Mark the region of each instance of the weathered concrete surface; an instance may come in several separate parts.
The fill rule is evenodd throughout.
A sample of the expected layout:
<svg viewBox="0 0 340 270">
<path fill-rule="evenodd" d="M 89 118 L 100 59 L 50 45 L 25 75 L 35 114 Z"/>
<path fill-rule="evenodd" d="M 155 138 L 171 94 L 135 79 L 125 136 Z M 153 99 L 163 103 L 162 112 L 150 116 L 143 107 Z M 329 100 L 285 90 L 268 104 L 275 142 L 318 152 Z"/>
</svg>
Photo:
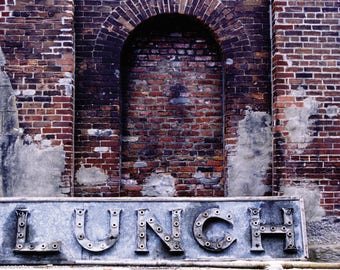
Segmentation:
<svg viewBox="0 0 340 270">
<path fill-rule="evenodd" d="M 39 145 L 32 143 L 27 145 L 24 140 L 18 139 L 6 158 L 7 162 L 7 169 L 11 172 L 7 176 L 8 187 L 7 188 L 7 196 L 23 196 L 27 197 L 40 196 L 60 196 L 62 195 L 59 188 L 60 181 L 65 164 L 65 154 L 62 147 L 40 147 Z"/>
<path fill-rule="evenodd" d="M 235 154 L 228 159 L 228 196 L 262 196 L 269 188 L 262 182 L 265 178 L 271 162 L 272 145 L 271 116 L 264 112 L 255 112 L 248 109 L 245 119 L 239 122 L 238 133 L 238 140 Z"/>
<path fill-rule="evenodd" d="M 120 266 L 111 264 L 101 265 L 90 265 L 68 266 L 56 266 L 50 265 L 34 266 L 0 266 L 0 270 L 21 270 L 25 269 L 69 270 L 153 270 L 157 269 L 162 270 L 198 270 L 203 269 L 216 270 L 220 269 L 229 270 L 246 270 L 244 269 L 253 270 L 284 270 L 282 269 L 298 270 L 302 269 L 309 270 L 333 269 L 340 270 L 340 263 L 323 263 L 301 262 L 293 262 L 271 261 L 266 262 L 246 261 L 235 261 L 235 262 L 220 264 L 222 265 L 209 265 L 209 262 L 201 265 L 201 266 L 193 264 L 191 267 L 189 262 L 186 266 L 179 266 L 175 265 L 171 266 L 164 266 L 160 265 L 155 267 L 153 266 L 138 266 L 128 265 Z"/>
<path fill-rule="evenodd" d="M 325 217 L 320 220 L 307 223 L 308 239 L 308 243 L 310 254 L 310 259 L 314 261 L 333 262 L 340 262 L 340 217 Z"/>
<path fill-rule="evenodd" d="M 60 264 L 103 264 L 110 263 L 119 265 L 180 266 L 201 266 L 192 263 L 202 264 L 207 263 L 212 266 L 243 259 L 264 260 L 277 259 L 302 260 L 307 256 L 305 233 L 301 208 L 301 201 L 297 199 L 276 197 L 278 198 L 261 197 L 255 199 L 229 198 L 185 198 L 133 198 L 118 198 L 88 199 L 82 198 L 42 199 L 1 199 L 0 204 L 0 238 L 1 242 L 0 257 L 0 264 Z M 254 222 L 272 227 L 271 232 L 265 231 L 270 237 L 260 236 L 264 251 L 254 251 L 257 242 L 252 238 Z M 294 232 L 293 236 L 295 248 L 287 252 L 284 247 L 292 238 L 287 234 Z M 291 216 L 284 216 L 282 208 L 292 209 Z M 107 241 L 110 236 L 117 240 L 112 247 Z M 259 220 L 250 213 L 250 208 L 256 209 Z M 48 248 L 51 243 L 58 243 L 59 249 Z M 20 228 L 28 233 L 20 237 Z M 84 238 L 90 245 L 81 245 Z M 110 232 L 112 227 L 117 228 L 118 232 Z M 214 248 L 218 243 L 222 249 Z M 26 212 L 26 219 L 21 219 Z M 79 232 L 79 227 L 86 232 Z M 283 226 L 286 233 L 281 231 Z"/>
</svg>

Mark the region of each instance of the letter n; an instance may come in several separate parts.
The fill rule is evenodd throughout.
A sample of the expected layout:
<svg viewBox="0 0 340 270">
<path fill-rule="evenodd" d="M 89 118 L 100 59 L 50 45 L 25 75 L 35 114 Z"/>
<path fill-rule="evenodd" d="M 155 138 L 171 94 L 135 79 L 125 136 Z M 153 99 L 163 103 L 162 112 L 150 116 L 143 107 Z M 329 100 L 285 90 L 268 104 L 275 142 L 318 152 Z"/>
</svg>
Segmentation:
<svg viewBox="0 0 340 270">
<path fill-rule="evenodd" d="M 165 232 L 165 231 L 156 218 L 152 215 L 148 209 L 141 209 L 137 211 L 138 218 L 138 222 L 137 227 L 138 225 L 137 234 L 138 232 L 137 241 L 137 248 L 134 252 L 144 253 L 148 253 L 149 251 L 147 247 L 147 241 L 146 237 L 147 225 L 151 228 L 162 241 L 169 249 L 169 253 L 176 253 L 183 252 L 180 241 L 180 215 L 182 210 L 175 210 L 171 211 L 172 213 L 172 234 Z"/>
</svg>

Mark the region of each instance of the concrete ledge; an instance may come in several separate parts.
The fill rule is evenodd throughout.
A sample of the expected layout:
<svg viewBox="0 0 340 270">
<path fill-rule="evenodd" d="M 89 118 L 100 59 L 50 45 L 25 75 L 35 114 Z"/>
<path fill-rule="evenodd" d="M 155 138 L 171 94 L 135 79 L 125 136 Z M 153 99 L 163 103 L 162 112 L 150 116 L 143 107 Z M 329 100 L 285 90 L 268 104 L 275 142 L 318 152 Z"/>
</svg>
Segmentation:
<svg viewBox="0 0 340 270">
<path fill-rule="evenodd" d="M 90 261 L 86 264 L 73 266 L 74 265 L 65 266 L 43 265 L 27 266 L 29 265 L 7 266 L 0 266 L 0 270 L 5 270 L 9 269 L 13 270 L 30 269 L 39 269 L 46 270 L 44 269 L 57 270 L 85 270 L 83 269 L 92 270 L 144 270 L 142 269 L 151 270 L 155 269 L 170 270 L 193 270 L 204 269 L 215 270 L 219 269 L 242 270 L 248 269 L 250 270 L 254 269 L 258 270 L 262 269 L 269 270 L 280 270 L 284 269 L 297 270 L 301 269 L 310 270 L 335 269 L 340 270 L 340 263 L 322 263 L 294 261 L 289 262 L 285 261 L 243 261 L 221 262 L 200 262 L 196 261 L 180 263 L 172 262 L 156 261 L 151 265 L 134 265 L 127 261 L 118 263 L 116 262 L 108 262 L 97 266 L 94 261 Z"/>
</svg>

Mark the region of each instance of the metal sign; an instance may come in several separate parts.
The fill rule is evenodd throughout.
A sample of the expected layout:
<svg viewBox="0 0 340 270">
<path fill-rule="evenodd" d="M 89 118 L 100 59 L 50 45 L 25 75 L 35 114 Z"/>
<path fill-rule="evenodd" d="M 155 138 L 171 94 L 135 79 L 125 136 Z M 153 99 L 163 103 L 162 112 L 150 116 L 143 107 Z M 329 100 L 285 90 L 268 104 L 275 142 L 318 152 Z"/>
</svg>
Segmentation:
<svg viewBox="0 0 340 270">
<path fill-rule="evenodd" d="M 260 198 L 217 198 L 213 199 L 197 198 L 173 198 L 169 199 L 149 198 L 86 199 L 82 198 L 42 199 L 1 199 L 0 204 L 0 260 L 2 264 L 81 264 L 87 262 L 113 262 L 131 261 L 136 262 L 140 261 L 143 265 L 157 261 L 227 261 L 239 259 L 265 260 L 274 258 L 294 260 L 307 258 L 306 235 L 302 201 L 295 198 L 269 197 Z"/>
</svg>

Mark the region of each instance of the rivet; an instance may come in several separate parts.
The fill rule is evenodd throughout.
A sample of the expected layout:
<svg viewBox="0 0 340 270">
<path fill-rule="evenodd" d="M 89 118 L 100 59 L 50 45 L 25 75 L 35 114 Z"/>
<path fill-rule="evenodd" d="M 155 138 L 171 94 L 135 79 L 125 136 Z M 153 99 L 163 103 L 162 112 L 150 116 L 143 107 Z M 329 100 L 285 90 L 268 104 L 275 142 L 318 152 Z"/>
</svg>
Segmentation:
<svg viewBox="0 0 340 270">
<path fill-rule="evenodd" d="M 93 246 L 93 244 L 92 243 L 88 243 L 87 246 L 87 247 L 91 249 Z"/>
<path fill-rule="evenodd" d="M 116 228 L 117 226 L 116 222 L 115 224 L 114 222 L 112 225 L 113 228 Z"/>
<path fill-rule="evenodd" d="M 217 243 L 217 248 L 221 248 L 222 246 L 222 244 L 221 243 Z"/>
<path fill-rule="evenodd" d="M 287 223 L 288 225 L 292 225 L 292 221 L 288 221 Z"/>
<path fill-rule="evenodd" d="M 227 219 L 231 219 L 232 217 L 232 215 L 231 214 L 227 214 Z"/>
<path fill-rule="evenodd" d="M 164 238 L 165 241 L 169 241 L 170 240 L 170 236 L 166 235 Z"/>
<path fill-rule="evenodd" d="M 259 232 L 255 231 L 257 232 L 254 232 L 254 236 L 257 237 L 259 237 L 260 233 L 259 235 Z"/>
<path fill-rule="evenodd" d="M 270 230 L 273 231 L 277 230 L 276 229 L 276 227 L 275 226 L 271 226 Z"/>
<path fill-rule="evenodd" d="M 138 224 L 142 227 L 145 226 L 145 222 L 140 222 L 140 224 Z"/>
<path fill-rule="evenodd" d="M 113 211 L 112 214 L 114 216 L 115 216 L 119 213 L 117 211 Z"/>
<path fill-rule="evenodd" d="M 196 226 L 199 227 L 201 226 L 201 222 L 197 221 L 199 222 L 196 222 Z"/>
<path fill-rule="evenodd" d="M 83 234 L 79 234 L 78 237 L 79 240 L 83 240 L 84 239 L 84 235 Z"/>
<path fill-rule="evenodd" d="M 57 249 L 58 248 L 58 244 L 53 244 L 52 247 L 53 249 Z"/>
<path fill-rule="evenodd" d="M 78 227 L 82 227 L 83 225 L 83 223 L 82 222 L 78 222 L 77 225 Z"/>
<path fill-rule="evenodd" d="M 46 245 L 45 244 L 41 244 L 41 249 L 45 249 L 46 247 Z"/>
<path fill-rule="evenodd" d="M 77 213 L 79 215 L 83 215 L 83 210 L 78 210 Z"/>
<path fill-rule="evenodd" d="M 253 215 L 257 215 L 258 214 L 258 210 L 253 210 L 252 213 Z"/>
<path fill-rule="evenodd" d="M 29 247 L 31 250 L 35 248 L 33 244 L 30 244 Z"/>
<path fill-rule="evenodd" d="M 20 222 L 19 225 L 21 227 L 25 226 L 25 222 Z"/>
<path fill-rule="evenodd" d="M 179 222 L 177 221 L 175 221 L 173 225 L 176 227 L 180 226 L 179 225 Z"/>
<path fill-rule="evenodd" d="M 263 226 L 261 226 L 260 229 L 261 231 L 265 231 L 265 227 Z"/>
<path fill-rule="evenodd" d="M 145 213 L 145 211 L 144 210 L 140 210 L 139 213 L 140 215 L 144 215 Z"/>
<path fill-rule="evenodd" d="M 233 241 L 232 240 L 232 237 L 229 236 L 229 238 L 228 236 L 226 240 L 229 242 Z"/>
<path fill-rule="evenodd" d="M 162 230 L 163 232 L 162 227 L 158 227 L 156 228 L 157 232 L 162 232 Z"/>
<path fill-rule="evenodd" d="M 215 212 L 216 215 L 219 215 L 220 213 L 219 209 L 218 211 L 217 209 Z"/>
<path fill-rule="evenodd" d="M 18 236 L 18 238 L 23 238 L 24 236 L 24 234 L 23 233 L 19 233 Z"/>
<path fill-rule="evenodd" d="M 149 222 L 152 223 L 154 222 L 154 219 L 153 218 L 149 218 Z"/>
<path fill-rule="evenodd" d="M 140 244 L 139 247 L 140 249 L 144 249 L 144 245 L 142 244 Z"/>
<path fill-rule="evenodd" d="M 205 246 L 209 247 L 211 244 L 210 242 L 205 242 Z"/>
<path fill-rule="evenodd" d="M 284 231 L 286 231 L 286 227 L 284 226 L 282 226 L 281 230 Z"/>
<path fill-rule="evenodd" d="M 255 226 L 256 226 L 260 223 L 258 221 L 254 221 L 251 223 Z"/>
<path fill-rule="evenodd" d="M 181 235 L 178 233 L 174 233 L 174 237 L 177 238 Z"/>
<path fill-rule="evenodd" d="M 18 244 L 17 247 L 18 249 L 22 249 L 23 247 L 23 245 L 22 244 Z"/>
<path fill-rule="evenodd" d="M 142 231 L 139 235 L 139 237 L 143 238 L 145 235 Z"/>
<path fill-rule="evenodd" d="M 204 212 L 203 215 L 204 217 L 208 217 L 208 213 L 206 212 Z"/>
<path fill-rule="evenodd" d="M 287 235 L 288 237 L 292 237 L 293 235 L 293 233 L 292 232 L 288 232 Z"/>
</svg>

